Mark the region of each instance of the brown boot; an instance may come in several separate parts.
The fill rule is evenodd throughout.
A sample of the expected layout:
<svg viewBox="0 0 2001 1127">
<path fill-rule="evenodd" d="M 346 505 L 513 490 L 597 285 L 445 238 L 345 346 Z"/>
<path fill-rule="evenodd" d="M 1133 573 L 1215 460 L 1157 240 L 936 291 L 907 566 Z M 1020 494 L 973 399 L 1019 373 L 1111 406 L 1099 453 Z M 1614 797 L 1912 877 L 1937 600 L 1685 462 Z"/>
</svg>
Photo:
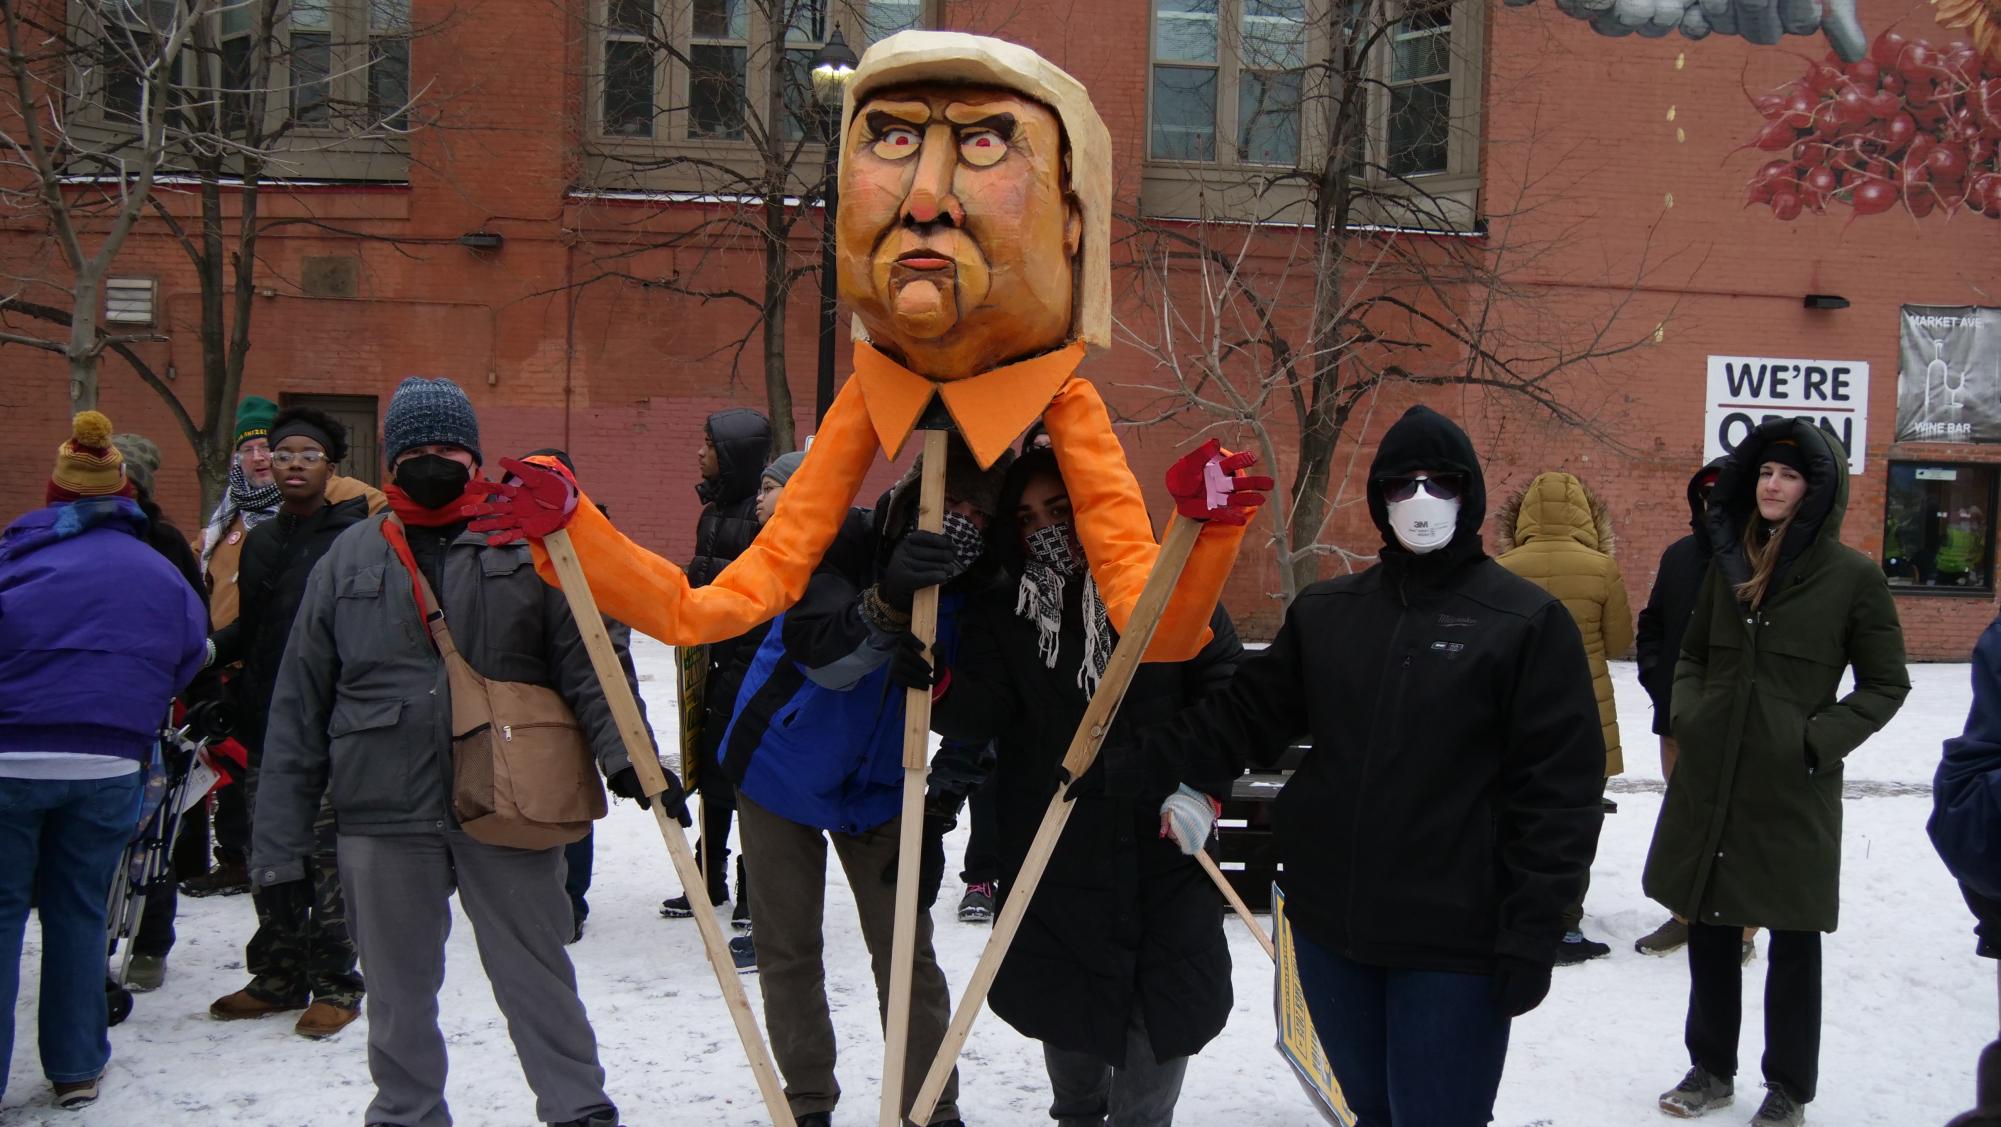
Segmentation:
<svg viewBox="0 0 2001 1127">
<path fill-rule="evenodd" d="M 267 1001 L 252 994 L 246 988 L 225 996 L 212 1003 L 209 1009 L 210 1017 L 219 1020 L 238 1020 L 260 1018 L 277 1013 L 300 1010 L 306 1008 L 304 1003 L 293 1004 Z"/>
<path fill-rule="evenodd" d="M 302 1014 L 295 1025 L 295 1033 L 311 1039 L 326 1039 L 334 1036 L 360 1016 L 359 1007 L 345 1008 L 330 1002 L 315 1000 Z"/>
</svg>

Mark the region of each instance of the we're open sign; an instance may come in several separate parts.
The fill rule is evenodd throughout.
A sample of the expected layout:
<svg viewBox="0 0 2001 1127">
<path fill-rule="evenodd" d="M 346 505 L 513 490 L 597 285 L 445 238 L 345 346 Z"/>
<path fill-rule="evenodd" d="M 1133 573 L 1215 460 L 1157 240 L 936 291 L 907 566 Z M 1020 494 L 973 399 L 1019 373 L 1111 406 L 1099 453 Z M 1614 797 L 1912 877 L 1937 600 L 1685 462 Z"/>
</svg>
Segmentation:
<svg viewBox="0 0 2001 1127">
<path fill-rule="evenodd" d="M 1815 424 L 1847 449 L 1850 474 L 1863 472 L 1867 433 L 1869 366 L 1866 361 L 1850 361 L 1711 355 L 1708 359 L 1704 455 L 1706 461 L 1732 452 L 1758 426 L 1772 418 L 1799 418 Z"/>
</svg>

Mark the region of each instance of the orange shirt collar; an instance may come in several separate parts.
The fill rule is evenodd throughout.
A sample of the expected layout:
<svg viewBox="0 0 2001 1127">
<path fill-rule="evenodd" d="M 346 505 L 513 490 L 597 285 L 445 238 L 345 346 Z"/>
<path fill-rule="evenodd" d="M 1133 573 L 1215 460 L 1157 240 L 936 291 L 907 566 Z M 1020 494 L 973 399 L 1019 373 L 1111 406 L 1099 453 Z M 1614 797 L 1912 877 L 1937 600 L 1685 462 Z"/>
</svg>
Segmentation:
<svg viewBox="0 0 2001 1127">
<path fill-rule="evenodd" d="M 940 396 L 966 444 L 983 467 L 990 466 L 1042 413 L 1080 364 L 1087 350 L 1081 341 L 1045 354 L 959 380 L 935 381 L 911 371 L 865 342 L 854 344 L 854 374 L 882 449 L 894 459 L 935 394 Z"/>
</svg>

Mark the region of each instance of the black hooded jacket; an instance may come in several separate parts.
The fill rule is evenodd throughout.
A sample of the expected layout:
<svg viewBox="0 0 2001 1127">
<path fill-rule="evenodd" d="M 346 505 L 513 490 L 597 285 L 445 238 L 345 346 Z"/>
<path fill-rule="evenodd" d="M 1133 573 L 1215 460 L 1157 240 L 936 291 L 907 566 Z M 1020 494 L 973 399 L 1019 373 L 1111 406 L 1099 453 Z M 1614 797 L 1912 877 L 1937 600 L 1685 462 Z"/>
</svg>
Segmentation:
<svg viewBox="0 0 2001 1127">
<path fill-rule="evenodd" d="M 344 531 L 369 517 L 368 499 L 360 497 L 324 506 L 305 518 L 283 513 L 255 528 L 245 539 L 238 578 L 241 606 L 239 617 L 214 635 L 217 667 L 241 660 L 243 673 L 233 682 L 239 715 L 235 734 L 255 759 L 261 758 L 266 718 L 293 623 L 302 605 L 311 571 Z"/>
<path fill-rule="evenodd" d="M 1274 818 L 1289 920 L 1305 938 L 1355 962 L 1378 966 L 1490 974 L 1501 956 L 1549 965 L 1561 934 L 1563 911 L 1580 896 L 1597 841 L 1605 751 L 1583 643 L 1575 623 L 1555 598 L 1486 557 L 1479 536 L 1487 498 L 1472 443 L 1453 422 L 1425 407 L 1413 407 L 1384 435 L 1369 475 L 1368 506 L 1385 541 L 1380 563 L 1360 573 L 1317 583 L 1299 593 L 1269 649 L 1246 658 L 1229 688 L 1146 733 L 1138 744 L 1108 747 L 1107 791 L 1138 794 L 1172 780 L 1213 777 L 1215 755 L 1271 763 L 1296 738 L 1310 735 L 1311 748 L 1277 800 Z M 1465 484 L 1455 535 L 1444 547 L 1420 556 L 1400 547 L 1391 530 L 1379 480 L 1418 470 L 1464 474 Z"/>
<path fill-rule="evenodd" d="M 1232 1008 L 1231 969 L 1220 896 L 1198 864 L 1157 832 L 1163 792 L 1126 797 L 1079 797 L 1021 929 L 997 972 L 990 1000 L 995 1013 L 1026 1036 L 1124 1068 L 1131 1016 L 1141 1012 L 1155 1058 L 1164 1060 L 1196 1054 L 1222 1030 Z M 1053 453 L 1042 449 L 1022 455 L 1002 485 L 997 518 L 989 527 L 990 552 L 1009 569 L 1005 580 L 968 597 L 959 615 L 959 644 L 947 689 L 934 706 L 933 729 L 950 739 L 999 743 L 992 785 L 1003 888 L 1015 880 L 1058 783 L 1057 770 L 1091 697 L 1077 684 L 1085 653 L 1081 574 L 1066 582 L 1054 669 L 1044 661 L 1038 627 L 1016 612 L 1023 555 L 1012 515 L 1031 476 L 1056 470 Z M 1114 739 L 1151 718 L 1169 714 L 1226 686 L 1242 651 L 1230 618 L 1218 607 L 1211 620 L 1214 637 L 1192 661 L 1140 665 L 1113 725 Z M 1234 771 L 1190 782 L 1200 791 L 1226 797 Z"/>
<path fill-rule="evenodd" d="M 704 478 L 696 488 L 704 506 L 698 519 L 695 552 L 685 572 L 692 587 L 706 586 L 751 543 L 757 534 L 756 497 L 762 472 L 769 460 L 770 428 L 765 415 L 747 408 L 733 408 L 710 415 L 705 426 L 717 456 L 718 472 L 714 478 Z"/>
<path fill-rule="evenodd" d="M 1684 633 L 1695 606 L 1710 560 L 1709 541 L 1703 524 L 1704 510 L 1700 487 L 1705 477 L 1713 477 L 1726 459 L 1718 457 L 1692 476 L 1687 486 L 1691 534 L 1675 541 L 1663 552 L 1648 602 L 1639 614 L 1635 638 L 1639 678 L 1654 707 L 1653 731 L 1657 735 L 1668 735 L 1671 691 Z"/>
<path fill-rule="evenodd" d="M 747 408 L 733 408 L 710 415 L 705 425 L 717 457 L 718 474 L 699 483 L 697 493 L 705 503 L 698 519 L 695 553 L 685 571 L 691 586 L 707 586 L 753 541 L 760 527 L 756 514 L 756 498 L 763 469 L 769 463 L 770 425 L 765 415 Z M 761 626 L 741 636 L 709 644 L 709 668 L 703 685 L 704 717 L 698 746 L 704 762 L 711 761 L 729 721 L 740 685 L 741 671 L 764 636 L 765 628 Z M 702 788 L 710 800 L 723 800 L 726 789 Z"/>
</svg>

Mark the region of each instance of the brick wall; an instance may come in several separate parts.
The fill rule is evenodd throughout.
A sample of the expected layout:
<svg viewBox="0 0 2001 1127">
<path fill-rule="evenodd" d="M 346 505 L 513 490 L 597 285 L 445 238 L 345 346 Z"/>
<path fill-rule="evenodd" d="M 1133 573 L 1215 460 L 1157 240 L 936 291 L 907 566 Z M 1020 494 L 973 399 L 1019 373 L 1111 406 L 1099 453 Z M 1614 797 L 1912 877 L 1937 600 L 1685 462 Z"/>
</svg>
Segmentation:
<svg viewBox="0 0 2001 1127">
<path fill-rule="evenodd" d="M 1733 151 L 1760 124 L 1746 97 L 1800 73 L 1800 41 L 1762 50 L 1729 39 L 1602 40 L 1546 3 L 1513 10 L 1495 4 L 1484 19 L 1483 208 L 1510 287 L 1506 325 L 1526 340 L 1556 341 L 1610 321 L 1634 349 L 1558 379 L 1563 398 L 1599 432 L 1555 425 L 1518 401 L 1477 389 L 1445 389 L 1424 399 L 1465 423 L 1484 454 L 1494 503 L 1546 468 L 1574 471 L 1608 500 L 1620 540 L 1617 554 L 1636 606 L 1644 601 L 1661 550 L 1687 527 L 1683 483 L 1702 459 L 1705 358 L 1712 353 L 1856 359 L 1871 363 L 1868 469 L 1853 485 L 1843 539 L 1872 556 L 1880 551 L 1885 468 L 1890 457 L 1940 457 L 1939 448 L 1892 447 L 1899 304 L 1977 304 L 2001 254 L 2001 225 L 1970 214 L 1916 221 L 1898 212 L 1850 223 L 1845 209 L 1787 224 L 1743 203 L 1744 182 L 1766 154 Z M 433 80 L 448 129 L 417 132 L 408 187 L 266 195 L 265 210 L 339 219 L 342 235 L 299 223 L 265 236 L 246 392 L 387 395 L 404 374 L 450 375 L 466 384 L 481 415 L 488 459 L 551 444 L 572 450 L 588 488 L 639 541 L 676 559 L 689 554 L 696 511 L 693 462 L 704 416 L 727 405 L 764 406 L 760 346 L 742 304 L 692 299 L 637 280 L 693 272 L 722 288 L 754 288 L 757 263 L 746 247 L 656 248 L 701 220 L 701 208 L 578 202 L 581 32 L 555 5 L 501 5 L 414 49 L 413 67 Z M 1120 208 L 1134 209 L 1146 135 L 1147 0 L 946 2 L 945 23 L 1027 41 L 1088 84 L 1113 134 Z M 23 453 L 0 472 L 0 512 L 38 504 L 47 454 L 62 437 L 67 407 L 59 363 L 13 346 L 0 350 L 0 441 Z M 175 246 L 150 227 L 131 239 L 118 270 L 160 279 L 166 341 L 138 348 L 199 414 L 195 282 Z M 165 449 L 161 499 L 182 525 L 199 526 L 190 454 L 159 399 L 111 358 L 104 365 L 102 405 L 120 427 L 150 433 Z M 1898 600 L 1914 656 L 1959 659 L 1996 610 L 1990 599 L 1910 596 Z M 786 353 L 799 433 L 810 432 L 818 282 L 806 276 L 787 311 Z M 1226 598 L 1253 636 L 1277 621 L 1277 570 L 1255 528 Z M 1120 346 L 1087 367 L 1117 412 L 1143 412 L 1154 371 L 1139 349 Z M 1129 456 L 1158 513 L 1166 513 L 1160 472 L 1188 443 L 1179 424 L 1127 430 Z M 305 297 L 298 282 L 306 256 L 358 255 L 361 285 L 353 300 Z M 1354 500 L 1376 439 L 1413 397 L 1387 390 L 1351 428 L 1355 475 L 1335 482 Z M 26 269 L 43 254 L 27 221 L 0 216 L 0 264 Z M 1864 26 L 1949 38 L 1891 0 L 1862 0 Z M 1337 511 L 1328 539 L 1363 553 L 1381 543 L 1359 502 Z M 500 251 L 470 252 L 452 240 L 476 228 L 504 235 Z M 1800 308 L 1806 292 L 1841 293 L 1851 308 L 1821 313 Z M 813 262 L 816 221 L 800 227 L 797 261 Z M 1950 451 L 1972 461 L 2001 461 L 1993 447 Z M 1145 324 L 1125 283 L 1121 316 Z M 864 491 L 865 502 L 896 472 L 885 465 Z"/>
</svg>

